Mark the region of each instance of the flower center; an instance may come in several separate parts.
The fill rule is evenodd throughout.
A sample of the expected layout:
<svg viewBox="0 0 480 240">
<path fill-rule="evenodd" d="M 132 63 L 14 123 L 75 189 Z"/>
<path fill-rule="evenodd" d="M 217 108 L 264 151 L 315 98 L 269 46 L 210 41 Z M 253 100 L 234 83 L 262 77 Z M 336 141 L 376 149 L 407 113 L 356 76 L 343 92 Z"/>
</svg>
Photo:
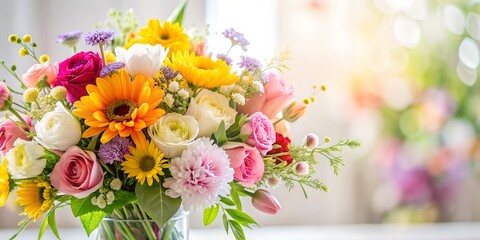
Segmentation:
<svg viewBox="0 0 480 240">
<path fill-rule="evenodd" d="M 131 120 L 131 115 L 138 106 L 138 104 L 128 99 L 122 99 L 120 100 L 116 100 L 109 104 L 106 110 L 106 113 L 107 117 L 110 121 L 114 121 L 121 122 L 127 120 Z"/>
<path fill-rule="evenodd" d="M 170 38 L 168 34 L 166 33 L 163 34 L 159 37 L 163 40 L 168 40 Z"/>
<path fill-rule="evenodd" d="M 145 172 L 149 172 L 150 171 L 154 168 L 155 164 L 155 159 L 151 156 L 144 156 L 140 161 L 139 166 L 140 164 L 140 169 Z"/>
<path fill-rule="evenodd" d="M 45 192 L 45 187 L 40 187 L 39 186 L 38 191 L 39 202 L 42 203 L 46 200 L 43 195 L 44 190 Z"/>
</svg>

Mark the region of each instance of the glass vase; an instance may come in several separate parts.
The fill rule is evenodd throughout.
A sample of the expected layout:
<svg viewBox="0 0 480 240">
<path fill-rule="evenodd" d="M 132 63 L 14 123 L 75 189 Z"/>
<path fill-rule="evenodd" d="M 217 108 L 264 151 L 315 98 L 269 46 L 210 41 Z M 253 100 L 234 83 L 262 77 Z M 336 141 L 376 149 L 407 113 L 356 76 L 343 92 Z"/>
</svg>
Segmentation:
<svg viewBox="0 0 480 240">
<path fill-rule="evenodd" d="M 96 240 L 167 240 L 189 240 L 189 213 L 182 208 L 180 208 L 178 212 L 161 228 L 151 219 L 140 219 L 134 215 L 128 215 L 129 210 L 124 211 L 126 214 L 121 211 L 116 212 L 108 217 L 104 218 L 98 228 L 97 236 Z M 139 216 L 145 216 L 143 212 L 139 212 Z"/>
</svg>

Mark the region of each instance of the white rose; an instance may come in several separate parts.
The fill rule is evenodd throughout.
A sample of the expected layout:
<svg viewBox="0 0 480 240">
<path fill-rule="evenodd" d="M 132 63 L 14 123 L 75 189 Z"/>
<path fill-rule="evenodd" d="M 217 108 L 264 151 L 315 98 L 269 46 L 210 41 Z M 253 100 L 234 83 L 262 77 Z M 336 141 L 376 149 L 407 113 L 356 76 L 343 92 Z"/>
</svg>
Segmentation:
<svg viewBox="0 0 480 240">
<path fill-rule="evenodd" d="M 35 139 L 36 140 L 45 147 L 62 151 L 66 151 L 70 147 L 76 145 L 80 141 L 82 133 L 81 130 L 81 126 L 79 122 L 72 114 L 68 112 L 60 102 L 58 102 L 56 107 L 53 111 L 46 114 L 44 116 L 40 121 L 35 124 L 35 129 L 37 136 Z"/>
<path fill-rule="evenodd" d="M 148 128 L 148 133 L 157 146 L 164 154 L 165 158 L 171 158 L 180 156 L 187 146 L 193 142 L 199 133 L 199 126 L 196 120 L 191 116 L 183 115 L 176 113 L 168 113 L 160 118 L 157 122 Z"/>
<path fill-rule="evenodd" d="M 237 113 L 233 108 L 229 107 L 228 101 L 226 97 L 218 93 L 216 93 L 206 89 L 202 89 L 197 95 L 196 97 L 192 99 L 187 110 L 186 114 L 191 115 L 196 119 L 199 124 L 199 137 L 210 137 L 211 134 L 215 132 L 222 121 L 224 121 L 226 130 L 235 122 L 235 118 Z"/>
<path fill-rule="evenodd" d="M 135 76 L 138 74 L 142 74 L 148 77 L 154 77 L 159 71 L 168 53 L 168 48 L 166 51 L 162 45 L 158 44 L 154 46 L 148 44 L 144 44 L 136 43 L 127 50 L 121 47 L 116 47 L 115 50 L 118 61 L 125 63 L 126 68 L 130 75 Z"/>
<path fill-rule="evenodd" d="M 18 179 L 25 178 L 30 178 L 35 177 L 41 174 L 46 165 L 46 159 L 42 158 L 45 154 L 45 149 L 38 144 L 32 141 L 26 141 L 19 138 L 14 143 L 14 147 L 7 152 L 6 156 L 8 163 L 8 167 L 13 177 Z"/>
</svg>

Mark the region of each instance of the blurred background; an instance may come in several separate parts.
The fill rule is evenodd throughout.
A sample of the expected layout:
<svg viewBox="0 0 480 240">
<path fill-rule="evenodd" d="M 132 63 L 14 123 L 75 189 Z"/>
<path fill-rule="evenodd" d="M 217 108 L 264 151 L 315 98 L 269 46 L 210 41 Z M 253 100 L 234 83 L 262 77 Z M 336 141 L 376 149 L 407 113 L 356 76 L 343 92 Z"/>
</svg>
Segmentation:
<svg viewBox="0 0 480 240">
<path fill-rule="evenodd" d="M 310 191 L 306 200 L 300 189 L 289 192 L 280 188 L 272 191 L 284 207 L 276 216 L 265 215 L 247 206 L 247 211 L 262 225 L 296 225 L 382 223 L 413 223 L 463 221 L 480 221 L 480 92 L 478 70 L 480 62 L 480 1 L 472 0 L 272 0 L 191 0 L 186 11 L 185 27 L 203 29 L 208 25 L 211 36 L 207 47 L 210 52 L 226 51 L 228 44 L 219 33 L 231 27 L 244 34 L 250 43 L 248 55 L 260 59 L 270 59 L 276 52 L 287 49 L 290 53 L 289 70 L 281 75 L 294 85 L 299 99 L 311 95 L 312 84 L 324 84 L 328 90 L 317 95 L 317 101 L 309 107 L 305 117 L 290 125 L 294 141 L 299 143 L 307 133 L 313 132 L 336 141 L 343 137 L 359 139 L 363 144 L 362 148 L 345 152 L 346 164 L 339 176 L 335 176 L 327 161 L 318 167 L 319 176 L 330 188 L 329 192 Z M 64 59 L 71 54 L 68 48 L 55 43 L 56 36 L 69 31 L 91 31 L 95 25 L 104 21 L 109 8 L 125 11 L 132 8 L 142 26 L 151 18 L 165 19 L 180 0 L 101 0 L 72 1 L 68 0 L 17 1 L 0 0 L 0 41 L 0 57 L 8 64 L 16 64 L 20 74 L 33 64 L 29 59 L 21 59 L 16 45 L 8 43 L 8 34 L 30 34 L 39 45 L 37 52 L 49 54 L 53 62 Z M 0 209 L 0 227 L 16 227 L 19 212 L 12 200 L 8 206 Z M 80 226 L 66 208 L 62 214 L 63 221 L 57 221 L 64 226 Z M 192 212 L 191 226 L 201 227 L 202 212 Z M 6 71 L 0 70 L 0 78 L 11 84 L 15 84 Z M 233 50 L 232 55 L 237 56 L 244 54 L 240 48 Z M 79 44 L 81 51 L 90 48 Z"/>
</svg>

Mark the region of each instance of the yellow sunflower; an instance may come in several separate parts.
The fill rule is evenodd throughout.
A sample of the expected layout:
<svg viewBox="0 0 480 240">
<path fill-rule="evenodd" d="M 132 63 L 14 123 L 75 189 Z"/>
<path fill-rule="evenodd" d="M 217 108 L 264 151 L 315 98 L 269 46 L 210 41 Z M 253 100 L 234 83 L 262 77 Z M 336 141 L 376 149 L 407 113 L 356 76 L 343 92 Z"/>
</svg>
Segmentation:
<svg viewBox="0 0 480 240">
<path fill-rule="evenodd" d="M 198 87 L 211 88 L 222 86 L 230 85 L 237 82 L 239 78 L 236 74 L 230 72 L 231 67 L 227 65 L 225 61 L 221 60 L 213 61 L 211 58 L 203 56 L 197 56 L 193 53 L 183 52 L 178 52 L 173 54 L 172 58 L 166 60 L 166 65 L 178 71 L 183 77 L 187 81 Z"/>
<path fill-rule="evenodd" d="M 133 141 L 136 143 L 146 139 L 142 130 L 156 122 L 161 116 L 165 114 L 164 110 L 156 107 L 161 103 L 164 93 L 160 87 L 154 85 L 154 80 L 146 77 L 140 74 L 136 76 L 132 83 L 127 72 L 123 69 L 118 72 L 104 78 L 97 78 L 96 85 L 87 85 L 87 91 L 89 95 L 81 98 L 81 100 L 74 103 L 76 109 L 72 112 L 79 117 L 85 119 L 85 124 L 90 127 L 83 133 L 82 137 L 86 138 L 94 136 L 103 132 L 101 139 L 101 143 L 106 143 L 118 135 L 122 137 L 126 137 L 131 136 Z"/>
<path fill-rule="evenodd" d="M 0 207 L 2 207 L 4 206 L 6 202 L 10 192 L 10 188 L 9 173 L 7 167 L 7 161 L 6 158 L 0 166 Z"/>
<path fill-rule="evenodd" d="M 143 185 L 146 179 L 149 186 L 152 186 L 154 178 L 156 182 L 160 182 L 158 175 L 164 176 L 163 169 L 171 167 L 164 158 L 163 160 L 164 155 L 155 145 L 153 142 L 149 142 L 146 140 L 141 142 L 134 147 L 130 146 L 130 154 L 125 156 L 126 161 L 121 164 L 123 169 L 125 173 L 127 173 L 129 178 L 135 177 L 139 182 L 139 183 Z"/>
<path fill-rule="evenodd" d="M 15 194 L 19 197 L 16 201 L 19 205 L 24 206 L 24 213 L 35 221 L 42 217 L 43 213 L 49 210 L 53 205 L 53 194 L 51 185 L 48 182 L 36 179 L 38 180 L 26 180 L 22 181 L 18 186 L 19 187 Z"/>
<path fill-rule="evenodd" d="M 185 34 L 184 29 L 177 23 L 173 24 L 167 21 L 163 21 L 163 26 L 158 19 L 150 19 L 148 22 L 146 27 L 140 29 L 136 35 L 134 41 L 128 41 L 125 47 L 127 49 L 135 43 L 151 44 L 152 45 L 161 44 L 165 49 L 168 48 L 170 49 L 168 55 L 169 58 L 174 52 L 179 51 L 189 51 L 191 46 L 189 38 L 187 34 Z"/>
</svg>

